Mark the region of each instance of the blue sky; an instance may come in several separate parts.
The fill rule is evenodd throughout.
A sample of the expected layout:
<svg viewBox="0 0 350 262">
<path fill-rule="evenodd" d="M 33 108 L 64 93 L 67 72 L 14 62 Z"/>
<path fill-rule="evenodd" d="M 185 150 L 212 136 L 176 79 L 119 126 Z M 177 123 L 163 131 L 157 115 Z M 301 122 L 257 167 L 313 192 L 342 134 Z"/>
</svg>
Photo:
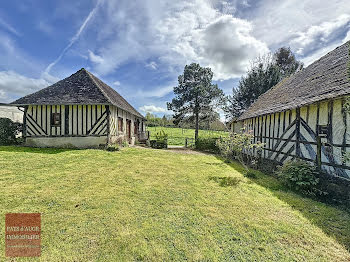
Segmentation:
<svg viewBox="0 0 350 262">
<path fill-rule="evenodd" d="M 40 0 L 13 0 L 0 3 L 0 102 L 10 102 L 17 98 L 36 91 L 70 75 L 83 67 L 93 73 L 114 88 L 142 113 L 147 111 L 161 115 L 167 113 L 166 102 L 172 100 L 172 87 L 176 85 L 178 75 L 182 73 L 184 65 L 194 62 L 211 67 L 214 73 L 215 81 L 228 95 L 237 84 L 239 79 L 246 71 L 250 63 L 255 57 L 284 46 L 290 46 L 300 59 L 307 65 L 346 41 L 350 39 L 350 6 L 347 1 L 303 1 L 295 0 L 275 1 L 271 0 L 257 1 L 181 0 L 137 0 L 133 1 L 93 0 L 56 1 Z"/>
</svg>

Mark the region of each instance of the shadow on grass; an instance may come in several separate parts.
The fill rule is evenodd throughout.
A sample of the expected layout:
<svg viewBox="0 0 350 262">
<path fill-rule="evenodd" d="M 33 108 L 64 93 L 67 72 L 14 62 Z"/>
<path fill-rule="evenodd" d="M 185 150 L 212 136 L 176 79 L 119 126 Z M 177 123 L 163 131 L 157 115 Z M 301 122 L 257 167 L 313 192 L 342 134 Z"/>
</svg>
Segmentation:
<svg viewBox="0 0 350 262">
<path fill-rule="evenodd" d="M 224 187 L 233 186 L 237 186 L 241 181 L 241 179 L 234 177 L 216 177 L 212 176 L 208 179 L 217 182 L 220 186 Z"/>
<path fill-rule="evenodd" d="M 319 228 L 326 234 L 334 239 L 345 247 L 350 252 L 350 208 L 348 207 L 320 202 L 314 199 L 295 193 L 286 187 L 275 177 L 271 175 L 268 175 L 256 170 L 251 170 L 252 173 L 255 173 L 256 177 L 248 180 L 252 183 L 255 183 L 265 188 L 276 197 L 289 205 L 293 209 L 298 211 L 313 224 Z M 245 169 L 237 162 L 225 163 L 241 173 L 245 173 Z M 226 161 L 220 157 L 216 157 L 221 160 Z"/>
<path fill-rule="evenodd" d="M 18 152 L 31 153 L 50 154 L 56 154 L 65 152 L 70 151 L 77 150 L 79 149 L 67 149 L 49 148 L 38 148 L 19 146 L 0 146 L 0 152 Z"/>
</svg>

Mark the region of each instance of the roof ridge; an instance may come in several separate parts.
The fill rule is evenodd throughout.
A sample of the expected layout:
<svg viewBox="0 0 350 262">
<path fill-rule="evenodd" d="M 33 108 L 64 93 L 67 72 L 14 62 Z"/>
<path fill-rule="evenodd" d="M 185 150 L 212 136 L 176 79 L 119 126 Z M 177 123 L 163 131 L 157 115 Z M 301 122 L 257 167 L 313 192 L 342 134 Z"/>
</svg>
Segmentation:
<svg viewBox="0 0 350 262">
<path fill-rule="evenodd" d="M 133 114 L 136 114 L 143 118 L 144 118 L 129 102 L 114 89 L 90 72 L 83 68 L 82 68 L 89 76 L 93 81 L 94 83 L 99 89 L 111 104 L 116 106 L 122 109 L 131 113 L 129 109 L 127 109 L 128 106 L 135 111 Z M 104 89 L 105 88 L 110 89 L 110 91 L 116 93 L 114 94 L 118 95 L 118 99 L 123 100 L 124 103 L 126 103 L 126 107 L 121 105 L 117 105 L 117 104 L 113 102 L 113 100 Z M 100 85 L 103 84 L 104 86 Z"/>
<path fill-rule="evenodd" d="M 92 78 L 92 73 L 91 73 L 84 68 L 80 69 L 83 70 L 93 82 L 96 86 L 112 105 L 113 105 L 113 104 L 110 98 L 109 97 L 95 80 L 93 76 Z"/>
</svg>

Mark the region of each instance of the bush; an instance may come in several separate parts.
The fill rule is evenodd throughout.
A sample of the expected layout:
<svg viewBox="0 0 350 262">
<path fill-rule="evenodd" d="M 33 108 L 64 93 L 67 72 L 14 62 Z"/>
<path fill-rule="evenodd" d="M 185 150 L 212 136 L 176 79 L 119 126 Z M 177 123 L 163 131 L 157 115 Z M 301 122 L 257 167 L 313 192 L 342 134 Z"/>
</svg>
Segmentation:
<svg viewBox="0 0 350 262">
<path fill-rule="evenodd" d="M 167 140 L 150 140 L 150 145 L 152 148 L 161 149 L 166 149 L 167 147 Z"/>
<path fill-rule="evenodd" d="M 216 141 L 220 138 L 204 137 L 199 137 L 195 143 L 195 147 L 197 150 L 206 151 L 214 153 L 218 153 L 219 151 L 219 149 L 216 143 Z"/>
<path fill-rule="evenodd" d="M 23 141 L 19 138 L 16 137 L 21 133 L 23 129 L 23 125 L 21 123 L 13 122 L 11 119 L 7 118 L 0 118 L 0 145 L 6 145 L 17 144 L 21 141 Z"/>
<path fill-rule="evenodd" d="M 304 161 L 300 160 L 293 161 L 289 161 L 283 164 L 283 166 L 279 167 L 277 173 L 278 177 L 282 180 L 282 182 L 286 185 L 291 189 L 295 190 L 304 194 L 308 195 L 325 194 L 318 188 L 319 182 L 318 174 L 315 167 L 308 163 Z"/>
<path fill-rule="evenodd" d="M 115 144 L 117 145 L 107 145 L 106 150 L 112 152 L 116 151 L 120 151 L 120 149 L 119 145 Z"/>
<path fill-rule="evenodd" d="M 245 172 L 243 175 L 248 178 L 254 179 L 258 178 L 257 177 L 256 173 L 253 172 L 249 170 L 250 171 Z"/>
<path fill-rule="evenodd" d="M 253 144 L 253 139 L 254 137 L 251 132 L 243 132 L 241 133 L 231 133 L 229 137 L 225 137 L 217 140 L 216 145 L 221 155 L 226 158 L 231 159 L 235 159 L 239 161 L 243 165 L 247 172 L 249 171 L 248 167 L 246 163 L 251 166 L 255 166 L 257 163 L 257 155 L 261 152 L 261 148 L 265 145 L 259 141 Z"/>
<path fill-rule="evenodd" d="M 153 148 L 161 149 L 169 147 L 168 146 L 168 136 L 162 129 L 161 131 L 157 132 L 155 136 L 155 140 L 150 140 L 150 146 Z"/>
</svg>

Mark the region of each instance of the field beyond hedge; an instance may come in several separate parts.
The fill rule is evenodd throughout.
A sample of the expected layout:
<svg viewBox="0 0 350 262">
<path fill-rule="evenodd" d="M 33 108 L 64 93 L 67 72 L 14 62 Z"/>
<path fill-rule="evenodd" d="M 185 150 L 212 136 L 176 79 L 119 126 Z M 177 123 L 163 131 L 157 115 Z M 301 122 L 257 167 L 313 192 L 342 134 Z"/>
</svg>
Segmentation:
<svg viewBox="0 0 350 262">
<path fill-rule="evenodd" d="M 150 131 L 151 137 L 153 140 L 157 132 L 164 131 L 167 135 L 168 133 L 168 144 L 171 145 L 175 145 L 184 146 L 185 144 L 185 138 L 193 138 L 194 140 L 195 134 L 195 129 L 176 128 L 168 127 L 163 127 L 160 126 L 156 127 L 147 127 L 147 130 Z M 199 131 L 199 136 L 202 137 L 211 137 L 216 138 L 228 136 L 229 133 L 226 131 L 201 130 L 200 130 Z"/>
<path fill-rule="evenodd" d="M 197 153 L 136 148 L 126 148 L 118 152 L 110 152 L 99 150 L 75 150 L 37 149 L 17 147 L 0 147 L 0 232 L 0 246 L 4 247 L 4 215 L 10 212 L 40 212 L 42 216 L 42 255 L 36 261 L 184 261 L 350 261 L 350 215 L 345 209 L 320 203 L 293 193 L 284 188 L 273 177 L 257 172 L 257 179 L 246 179 L 241 173 L 241 166 L 236 163 L 227 164 L 216 156 Z M 0 261 L 6 261 L 3 248 L 0 252 Z M 35 261 L 23 258 L 18 261 Z"/>
</svg>

